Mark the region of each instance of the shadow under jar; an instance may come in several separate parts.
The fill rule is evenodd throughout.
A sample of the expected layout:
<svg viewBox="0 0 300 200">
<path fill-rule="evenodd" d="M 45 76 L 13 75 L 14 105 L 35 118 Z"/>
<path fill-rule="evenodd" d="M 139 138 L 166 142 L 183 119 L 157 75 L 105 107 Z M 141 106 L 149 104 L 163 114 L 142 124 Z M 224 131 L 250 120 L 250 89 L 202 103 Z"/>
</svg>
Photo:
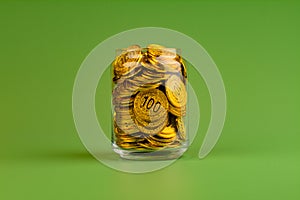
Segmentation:
<svg viewBox="0 0 300 200">
<path fill-rule="evenodd" d="M 168 48 L 155 44 L 151 44 L 146 48 L 142 48 L 138 45 L 134 45 L 127 48 L 117 50 L 117 55 L 112 65 L 112 80 L 113 84 L 112 99 L 112 118 L 113 122 L 112 133 L 113 150 L 123 158 L 138 160 L 156 160 L 175 159 L 181 156 L 187 148 L 188 144 L 187 130 L 185 125 L 186 121 L 187 93 L 186 87 L 187 81 L 187 72 L 186 67 L 178 49 L 172 48 Z"/>
</svg>

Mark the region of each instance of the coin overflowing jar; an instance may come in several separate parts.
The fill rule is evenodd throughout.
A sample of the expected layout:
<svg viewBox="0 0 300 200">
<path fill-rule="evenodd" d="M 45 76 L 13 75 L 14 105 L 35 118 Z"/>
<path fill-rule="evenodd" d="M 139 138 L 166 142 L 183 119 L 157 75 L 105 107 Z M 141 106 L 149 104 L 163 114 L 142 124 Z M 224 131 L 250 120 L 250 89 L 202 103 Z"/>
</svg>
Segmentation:
<svg viewBox="0 0 300 200">
<path fill-rule="evenodd" d="M 187 102 L 187 93 L 186 89 L 187 77 L 187 71 L 184 62 L 177 49 L 173 48 L 167 48 L 160 45 L 152 44 L 145 48 L 135 45 L 119 51 L 117 56 L 112 65 L 113 83 L 112 99 L 113 111 L 113 130 L 112 141 L 115 152 L 119 153 L 121 157 L 131 159 L 170 159 L 180 157 L 187 147 L 187 135 L 185 125 L 185 121 Z"/>
</svg>

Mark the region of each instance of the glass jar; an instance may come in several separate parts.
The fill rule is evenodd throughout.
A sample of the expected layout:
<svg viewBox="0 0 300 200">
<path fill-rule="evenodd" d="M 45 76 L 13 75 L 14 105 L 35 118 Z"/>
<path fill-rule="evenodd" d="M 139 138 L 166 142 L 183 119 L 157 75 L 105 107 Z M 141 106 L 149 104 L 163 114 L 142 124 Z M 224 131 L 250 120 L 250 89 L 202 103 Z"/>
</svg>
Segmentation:
<svg viewBox="0 0 300 200">
<path fill-rule="evenodd" d="M 112 98 L 112 118 L 113 122 L 112 133 L 112 142 L 114 151 L 119 154 L 122 158 L 140 160 L 174 159 L 180 157 L 187 148 L 188 142 L 187 131 L 185 127 L 186 122 L 187 92 L 186 88 L 187 80 L 187 72 L 186 67 L 178 49 L 172 48 L 167 48 L 159 45 L 151 44 L 146 48 L 142 48 L 138 45 L 134 45 L 127 48 L 117 50 L 117 55 L 115 60 L 112 65 L 112 81 L 113 85 Z"/>
</svg>

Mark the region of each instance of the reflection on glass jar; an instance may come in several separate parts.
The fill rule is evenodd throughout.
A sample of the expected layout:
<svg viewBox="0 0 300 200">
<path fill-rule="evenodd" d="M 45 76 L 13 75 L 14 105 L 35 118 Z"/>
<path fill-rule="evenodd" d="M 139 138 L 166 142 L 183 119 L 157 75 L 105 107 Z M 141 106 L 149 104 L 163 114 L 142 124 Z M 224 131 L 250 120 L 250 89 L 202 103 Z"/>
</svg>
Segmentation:
<svg viewBox="0 0 300 200">
<path fill-rule="evenodd" d="M 113 119 L 112 140 L 114 151 L 118 153 L 122 158 L 141 160 L 174 159 L 180 157 L 187 148 L 188 143 L 187 131 L 185 127 L 186 119 L 187 93 L 186 89 L 187 77 L 187 72 L 186 67 L 178 49 L 172 48 L 168 48 L 158 45 L 151 44 L 146 48 L 142 48 L 138 45 L 134 45 L 124 49 L 117 50 L 117 55 L 112 67 L 112 76 L 113 88 L 112 95 Z"/>
</svg>

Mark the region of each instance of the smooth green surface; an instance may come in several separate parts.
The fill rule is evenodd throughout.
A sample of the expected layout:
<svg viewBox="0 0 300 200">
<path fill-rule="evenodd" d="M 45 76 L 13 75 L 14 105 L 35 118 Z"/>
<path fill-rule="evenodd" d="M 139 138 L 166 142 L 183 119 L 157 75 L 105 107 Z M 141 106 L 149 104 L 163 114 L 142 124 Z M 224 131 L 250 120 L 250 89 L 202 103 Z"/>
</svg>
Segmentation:
<svg viewBox="0 0 300 200">
<path fill-rule="evenodd" d="M 198 1 L 183 2 L 177 1 L 148 1 L 143 3 L 139 1 L 92 2 L 78 1 L 12 2 L 6 1 L 0 3 L 0 101 L 1 124 L 0 155 L 0 199 L 6 200 L 15 199 L 154 199 L 231 199 L 300 199 L 300 100 L 299 87 L 300 63 L 299 58 L 300 46 L 300 4 L 295 1 L 283 1 L 255 1 Z M 228 109 L 226 123 L 220 140 L 211 154 L 203 160 L 198 160 L 197 155 L 208 121 L 209 114 L 202 116 L 202 127 L 194 143 L 184 157 L 165 169 L 147 174 L 126 174 L 105 167 L 88 154 L 78 137 L 73 123 L 71 104 L 74 79 L 81 63 L 90 51 L 100 42 L 108 37 L 121 31 L 141 26 L 159 26 L 177 30 L 192 37 L 205 47 L 218 66 L 224 80 L 228 99 Z M 192 70 L 189 79 L 194 82 L 202 81 Z M 202 85 L 198 90 L 200 96 L 208 96 Z M 208 108 L 201 108 L 206 113 L 210 113 Z M 98 89 L 96 99 L 101 92 L 106 92 Z M 210 103 L 205 100 L 203 106 Z"/>
</svg>

